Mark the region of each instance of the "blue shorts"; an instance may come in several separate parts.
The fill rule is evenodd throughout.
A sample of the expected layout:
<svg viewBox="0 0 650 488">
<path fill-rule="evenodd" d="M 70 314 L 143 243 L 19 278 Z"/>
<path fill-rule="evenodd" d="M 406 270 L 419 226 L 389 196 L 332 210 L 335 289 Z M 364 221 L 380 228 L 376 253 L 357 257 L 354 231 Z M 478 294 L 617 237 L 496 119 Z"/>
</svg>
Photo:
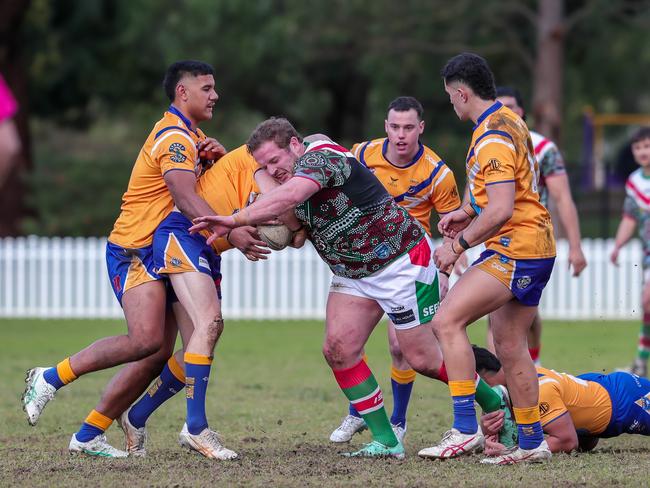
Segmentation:
<svg viewBox="0 0 650 488">
<path fill-rule="evenodd" d="M 163 278 L 156 272 L 153 257 L 153 246 L 148 246 L 141 248 L 127 249 L 107 241 L 106 252 L 106 257 L 107 269 L 113 290 L 118 301 L 121 306 L 123 294 L 131 288 L 150 281 L 155 281 Z"/>
<path fill-rule="evenodd" d="M 579 375 L 578 378 L 598 383 L 606 389 L 610 396 L 612 403 L 612 417 L 605 431 L 596 436 L 601 438 L 614 437 L 624 433 L 650 435 L 650 380 L 623 372 L 616 372 L 610 374 L 588 373 Z"/>
<path fill-rule="evenodd" d="M 555 259 L 554 257 L 538 259 L 516 259 L 510 258 L 493 250 L 486 249 L 472 265 L 495 277 L 510 289 L 516 299 L 524 305 L 531 306 L 539 305 L 542 292 L 550 278 Z"/>
<path fill-rule="evenodd" d="M 181 212 L 173 211 L 161 222 L 154 233 L 153 246 L 153 261 L 156 271 L 160 275 L 189 272 L 200 272 L 211 276 L 215 283 L 219 299 L 221 299 L 221 290 L 220 285 L 222 276 L 220 270 L 221 259 L 210 246 L 206 245 L 206 240 L 201 234 L 190 234 L 188 229 L 192 224 Z M 168 300 L 174 301 L 176 295 L 168 296 Z"/>
</svg>

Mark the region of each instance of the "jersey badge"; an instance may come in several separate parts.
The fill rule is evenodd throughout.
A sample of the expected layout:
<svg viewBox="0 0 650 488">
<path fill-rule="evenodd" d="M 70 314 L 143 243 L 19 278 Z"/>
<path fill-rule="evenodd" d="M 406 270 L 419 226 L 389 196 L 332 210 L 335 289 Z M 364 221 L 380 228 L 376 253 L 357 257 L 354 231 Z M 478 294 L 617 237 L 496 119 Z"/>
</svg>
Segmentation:
<svg viewBox="0 0 650 488">
<path fill-rule="evenodd" d="M 390 254 L 390 248 L 386 242 L 384 242 L 376 246 L 373 250 L 374 254 L 380 259 L 386 259 Z"/>
<path fill-rule="evenodd" d="M 171 160 L 176 163 L 183 163 L 187 158 L 183 153 L 186 149 L 184 145 L 179 143 L 172 143 L 169 148 L 169 152 L 172 152 Z"/>
</svg>

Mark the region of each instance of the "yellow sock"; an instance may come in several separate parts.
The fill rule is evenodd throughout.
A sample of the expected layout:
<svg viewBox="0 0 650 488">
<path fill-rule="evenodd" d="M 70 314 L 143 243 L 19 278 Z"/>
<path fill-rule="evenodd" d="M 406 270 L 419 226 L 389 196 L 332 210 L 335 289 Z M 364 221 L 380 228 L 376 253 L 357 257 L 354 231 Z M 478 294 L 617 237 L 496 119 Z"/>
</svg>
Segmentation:
<svg viewBox="0 0 650 488">
<path fill-rule="evenodd" d="M 64 385 L 69 383 L 77 379 L 76 375 L 73 371 L 70 364 L 70 359 L 69 357 L 58 363 L 56 367 L 57 373 L 61 381 Z"/>
</svg>

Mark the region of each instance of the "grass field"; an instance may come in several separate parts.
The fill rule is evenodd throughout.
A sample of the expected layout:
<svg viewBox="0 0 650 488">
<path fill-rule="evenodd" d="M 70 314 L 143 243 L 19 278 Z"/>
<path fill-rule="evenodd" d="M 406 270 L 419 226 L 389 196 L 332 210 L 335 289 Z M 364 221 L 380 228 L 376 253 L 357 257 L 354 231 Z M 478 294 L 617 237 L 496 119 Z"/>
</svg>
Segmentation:
<svg viewBox="0 0 650 488">
<path fill-rule="evenodd" d="M 232 462 L 213 462 L 180 450 L 176 438 L 184 419 L 184 400 L 179 394 L 152 416 L 149 423 L 148 458 L 113 460 L 71 457 L 66 450 L 70 437 L 96 402 L 102 388 L 113 371 L 91 374 L 62 389 L 43 415 L 37 427 L 29 427 L 19 406 L 25 369 L 37 365 L 50 365 L 99 337 L 123 332 L 122 321 L 52 321 L 0 320 L 0 376 L 3 390 L 0 399 L 0 485 L 43 486 L 490 486 L 647 486 L 650 469 L 650 439 L 638 435 L 602 441 L 592 454 L 555 456 L 549 464 L 511 467 L 491 467 L 480 465 L 478 456 L 443 462 L 419 460 L 416 451 L 437 441 L 452 421 L 447 387 L 420 376 L 415 383 L 409 417 L 409 431 L 406 438 L 407 457 L 405 461 L 345 459 L 338 455 L 348 446 L 330 445 L 327 438 L 346 411 L 346 403 L 321 355 L 322 324 L 314 321 L 296 322 L 228 322 L 217 352 L 208 397 L 208 417 L 212 426 L 222 433 L 225 445 L 239 452 L 241 458 Z M 633 322 L 549 322 L 545 324 L 542 358 L 546 367 L 577 373 L 593 370 L 608 370 L 626 364 L 633 356 L 638 324 Z M 369 363 L 384 390 L 389 413 L 392 401 L 389 389 L 389 362 L 384 325 L 379 325 L 368 346 Z M 116 425 L 109 430 L 108 439 L 121 448 L 121 432 Z M 473 325 L 471 334 L 476 343 L 483 343 L 484 325 Z M 366 432 L 352 440 L 353 448 L 370 439 Z"/>
</svg>

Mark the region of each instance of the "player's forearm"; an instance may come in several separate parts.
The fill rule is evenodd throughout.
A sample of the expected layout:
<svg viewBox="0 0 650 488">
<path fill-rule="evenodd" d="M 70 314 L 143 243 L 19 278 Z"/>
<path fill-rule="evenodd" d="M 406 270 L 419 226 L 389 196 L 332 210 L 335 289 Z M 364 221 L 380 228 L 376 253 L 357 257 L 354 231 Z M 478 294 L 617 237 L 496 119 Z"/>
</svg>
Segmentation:
<svg viewBox="0 0 650 488">
<path fill-rule="evenodd" d="M 491 207 L 488 205 L 473 221 L 462 234 L 465 241 L 472 247 L 483 242 L 497 234 L 501 227 L 511 218 L 512 214 L 505 209 Z"/>
<path fill-rule="evenodd" d="M 566 201 L 558 202 L 558 212 L 561 223 L 566 233 L 570 248 L 579 248 L 581 245 L 581 237 L 577 212 L 575 205 L 571 199 L 567 199 Z"/>
<path fill-rule="evenodd" d="M 615 239 L 615 247 L 620 248 L 624 246 L 633 236 L 636 228 L 636 223 L 634 220 L 624 216 L 621 222 L 618 227 Z"/>
<path fill-rule="evenodd" d="M 578 448 L 577 441 L 566 439 L 562 439 L 558 437 L 549 435 L 546 438 L 547 443 L 552 453 L 556 453 L 561 452 L 569 453 Z"/>
<path fill-rule="evenodd" d="M 266 197 L 258 200 L 248 207 L 239 212 L 241 218 L 244 219 L 247 225 L 255 225 L 272 220 L 279 219 L 284 222 L 283 218 L 288 212 L 292 212 L 296 205 L 301 202 L 297 201 L 287 192 L 278 192 L 276 191 Z"/>
<path fill-rule="evenodd" d="M 276 188 L 281 185 L 276 180 L 271 177 L 265 169 L 256 170 L 254 177 L 262 193 L 260 200 L 265 200 L 265 194 L 267 194 Z M 279 220 L 292 230 L 296 230 L 300 228 L 301 224 L 296 217 L 292 207 L 290 210 L 279 216 Z"/>
</svg>

